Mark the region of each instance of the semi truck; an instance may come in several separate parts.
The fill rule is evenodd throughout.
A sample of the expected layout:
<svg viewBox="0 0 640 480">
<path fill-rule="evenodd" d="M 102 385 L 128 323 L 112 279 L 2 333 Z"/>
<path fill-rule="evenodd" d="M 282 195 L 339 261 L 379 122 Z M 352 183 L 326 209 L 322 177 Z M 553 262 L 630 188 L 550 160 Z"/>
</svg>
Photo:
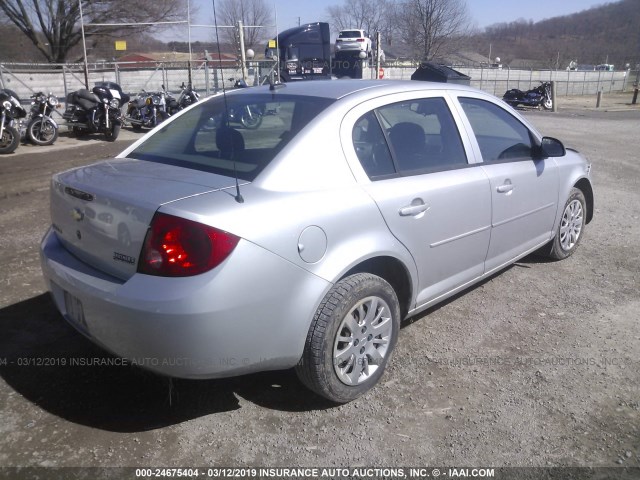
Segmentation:
<svg viewBox="0 0 640 480">
<path fill-rule="evenodd" d="M 325 22 L 314 22 L 291 28 L 279 33 L 275 38 L 269 40 L 265 52 L 265 58 L 278 59 L 280 79 L 284 82 L 303 80 L 329 79 L 335 77 L 362 78 L 361 59 L 357 52 L 336 52 L 336 58 L 331 57 L 331 45 L 329 24 Z"/>
</svg>

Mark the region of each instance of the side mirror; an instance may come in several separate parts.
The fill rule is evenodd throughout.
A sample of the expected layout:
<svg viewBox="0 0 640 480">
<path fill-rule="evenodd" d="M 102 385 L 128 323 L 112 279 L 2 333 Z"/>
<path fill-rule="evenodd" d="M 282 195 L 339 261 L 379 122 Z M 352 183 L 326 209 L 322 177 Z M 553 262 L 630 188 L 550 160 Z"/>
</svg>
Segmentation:
<svg viewBox="0 0 640 480">
<path fill-rule="evenodd" d="M 561 157 L 567 153 L 563 144 L 560 140 L 550 137 L 543 137 L 540 147 L 541 152 L 544 157 Z"/>
</svg>

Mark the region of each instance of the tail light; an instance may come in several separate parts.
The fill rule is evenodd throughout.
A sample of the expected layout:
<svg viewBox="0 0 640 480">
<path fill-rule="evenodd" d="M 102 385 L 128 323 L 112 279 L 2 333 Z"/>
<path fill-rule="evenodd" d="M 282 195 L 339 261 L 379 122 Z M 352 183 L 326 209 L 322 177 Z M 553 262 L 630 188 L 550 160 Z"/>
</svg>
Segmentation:
<svg viewBox="0 0 640 480">
<path fill-rule="evenodd" d="M 359 38 L 358 37 L 357 42 L 363 42 L 366 40 L 363 38 Z"/>
<path fill-rule="evenodd" d="M 200 223 L 174 216 L 161 213 L 156 213 L 152 220 L 150 227 L 147 233 L 138 266 L 138 272 L 150 275 L 172 277 L 180 277 L 197 275 L 213 269 L 225 260 L 234 249 L 239 241 L 239 237 Z"/>
</svg>

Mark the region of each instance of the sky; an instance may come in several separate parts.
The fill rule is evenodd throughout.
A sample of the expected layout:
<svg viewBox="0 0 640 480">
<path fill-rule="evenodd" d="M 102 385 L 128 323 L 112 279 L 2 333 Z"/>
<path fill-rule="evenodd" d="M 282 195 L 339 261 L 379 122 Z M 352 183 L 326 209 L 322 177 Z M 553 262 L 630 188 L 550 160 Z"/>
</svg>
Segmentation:
<svg viewBox="0 0 640 480">
<path fill-rule="evenodd" d="M 529 20 L 537 21 L 557 16 L 580 12 L 589 8 L 607 3 L 607 0 L 538 0 L 518 1 L 492 0 L 467 0 L 467 4 L 470 14 L 475 26 L 481 29 L 492 24 L 512 21 L 522 18 Z M 340 5 L 345 0 L 265 0 L 266 4 L 274 7 L 277 14 L 277 30 L 281 31 L 297 25 L 299 18 L 301 23 L 307 23 L 319 21 L 327 21 L 327 7 L 331 5 Z M 198 18 L 192 19 L 192 23 L 200 23 L 204 24 L 213 23 L 213 17 L 212 0 L 190 0 L 198 9 Z M 193 40 L 209 40 L 212 36 L 212 30 L 204 28 L 193 28 L 191 34 Z"/>
</svg>

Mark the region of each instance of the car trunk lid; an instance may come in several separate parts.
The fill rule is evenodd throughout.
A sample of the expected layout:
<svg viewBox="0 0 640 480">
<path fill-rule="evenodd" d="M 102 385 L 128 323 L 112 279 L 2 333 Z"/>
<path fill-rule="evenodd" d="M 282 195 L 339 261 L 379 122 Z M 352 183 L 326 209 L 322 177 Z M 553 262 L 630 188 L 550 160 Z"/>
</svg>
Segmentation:
<svg viewBox="0 0 640 480">
<path fill-rule="evenodd" d="M 57 174 L 52 178 L 51 195 L 51 215 L 53 228 L 63 245 L 74 255 L 91 266 L 120 279 L 127 280 L 136 272 L 138 260 L 147 230 L 155 212 L 162 205 L 178 200 L 234 186 L 236 180 L 225 176 L 174 166 L 124 158 L 110 160 Z"/>
</svg>

